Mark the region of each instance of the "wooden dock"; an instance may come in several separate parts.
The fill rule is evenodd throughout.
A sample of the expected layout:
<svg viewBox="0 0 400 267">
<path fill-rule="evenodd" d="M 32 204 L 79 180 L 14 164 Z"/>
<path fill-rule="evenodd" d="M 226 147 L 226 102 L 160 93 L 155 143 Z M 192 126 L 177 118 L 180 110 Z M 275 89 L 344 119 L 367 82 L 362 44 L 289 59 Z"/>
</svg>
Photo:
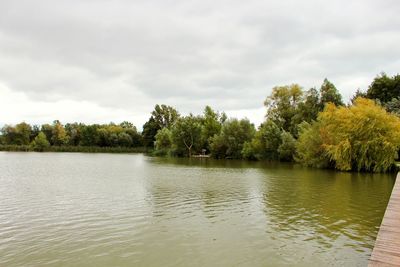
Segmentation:
<svg viewBox="0 0 400 267">
<path fill-rule="evenodd" d="M 397 176 L 395 184 L 392 191 L 391 196 L 380 227 L 375 244 L 373 251 L 368 264 L 369 267 L 384 266 L 390 267 L 395 266 L 400 266 L 400 172 Z"/>
</svg>

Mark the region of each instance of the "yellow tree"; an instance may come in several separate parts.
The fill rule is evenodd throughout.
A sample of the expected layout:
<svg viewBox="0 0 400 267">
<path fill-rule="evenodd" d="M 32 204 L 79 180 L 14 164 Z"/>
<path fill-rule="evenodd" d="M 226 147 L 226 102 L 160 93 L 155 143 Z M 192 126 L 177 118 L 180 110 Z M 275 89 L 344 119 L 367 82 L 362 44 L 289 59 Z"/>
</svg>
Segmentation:
<svg viewBox="0 0 400 267">
<path fill-rule="evenodd" d="M 324 111 L 319 114 L 318 121 L 314 123 L 313 134 L 304 130 L 302 134 L 308 134 L 308 136 L 300 136 L 297 147 L 300 162 L 306 160 L 300 156 L 307 153 L 303 150 L 317 151 L 325 157 L 329 159 L 337 169 L 347 171 L 351 170 L 380 172 L 389 170 L 397 158 L 400 145 L 400 120 L 397 116 L 387 113 L 384 108 L 374 103 L 374 101 L 363 98 L 357 98 L 352 106 L 348 107 L 337 107 L 333 104 L 329 104 L 325 107 Z M 314 142 L 318 147 L 314 148 L 309 146 L 312 142 L 308 138 L 316 138 L 315 134 L 320 142 Z M 303 144 L 307 143 L 308 147 Z M 313 159 L 312 155 L 309 159 Z"/>
</svg>

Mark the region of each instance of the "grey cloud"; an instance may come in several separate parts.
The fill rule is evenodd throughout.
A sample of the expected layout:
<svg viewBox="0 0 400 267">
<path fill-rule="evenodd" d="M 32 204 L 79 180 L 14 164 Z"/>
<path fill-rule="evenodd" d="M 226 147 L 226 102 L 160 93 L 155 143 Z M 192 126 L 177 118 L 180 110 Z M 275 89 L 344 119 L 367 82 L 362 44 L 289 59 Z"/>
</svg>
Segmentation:
<svg viewBox="0 0 400 267">
<path fill-rule="evenodd" d="M 348 1 L 245 1 L 186 1 L 172 0 L 130 1 L 118 0 L 54 1 L 2 0 L 0 5 L 0 82 L 15 91 L 25 92 L 32 100 L 54 101 L 59 99 L 82 100 L 92 102 L 102 106 L 147 112 L 157 103 L 167 103 L 186 111 L 198 112 L 207 104 L 214 105 L 219 109 L 258 109 L 273 86 L 297 82 L 305 87 L 318 86 L 326 76 L 333 81 L 347 98 L 359 87 L 364 87 L 380 70 L 395 74 L 400 66 L 400 46 L 400 18 L 397 13 L 400 7 L 400 2 L 364 0 Z M 363 84 L 356 85 L 361 80 Z"/>
</svg>

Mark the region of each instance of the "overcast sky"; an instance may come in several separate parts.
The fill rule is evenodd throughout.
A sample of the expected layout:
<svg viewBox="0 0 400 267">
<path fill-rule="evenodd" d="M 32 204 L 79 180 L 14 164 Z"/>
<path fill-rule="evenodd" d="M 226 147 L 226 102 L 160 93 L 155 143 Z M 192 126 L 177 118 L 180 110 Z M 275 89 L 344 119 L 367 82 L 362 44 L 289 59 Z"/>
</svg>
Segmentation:
<svg viewBox="0 0 400 267">
<path fill-rule="evenodd" d="M 365 89 L 375 76 L 384 70 L 389 76 L 400 72 L 400 0 L 339 0 L 331 1 L 309 0 L 298 1 L 208 0 L 34 0 L 0 0 L 0 124 L 21 122 L 38 123 L 51 122 L 55 119 L 67 122 L 101 123 L 131 121 L 140 129 L 155 105 L 163 103 L 174 106 L 183 114 L 190 112 L 199 114 L 207 104 L 234 117 L 247 117 L 257 125 L 262 121 L 264 114 L 263 101 L 274 86 L 298 83 L 306 89 L 315 86 L 319 87 L 325 77 L 334 83 L 347 101 L 357 88 Z"/>
</svg>

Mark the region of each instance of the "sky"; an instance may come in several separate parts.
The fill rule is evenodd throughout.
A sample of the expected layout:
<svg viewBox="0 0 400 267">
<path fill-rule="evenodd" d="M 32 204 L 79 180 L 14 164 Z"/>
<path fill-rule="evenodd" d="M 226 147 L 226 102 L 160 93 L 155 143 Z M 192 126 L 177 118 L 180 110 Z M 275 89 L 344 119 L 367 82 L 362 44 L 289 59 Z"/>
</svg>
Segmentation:
<svg viewBox="0 0 400 267">
<path fill-rule="evenodd" d="M 18 123 L 22 121 L 34 124 L 49 123 L 56 119 L 65 122 L 101 123 L 131 121 L 140 129 L 157 103 L 171 105 L 185 115 L 189 113 L 200 114 L 207 104 L 231 117 L 247 118 L 257 125 L 263 120 L 265 114 L 264 101 L 274 86 L 298 83 L 306 90 L 312 87 L 319 87 L 325 77 L 332 81 L 347 101 L 358 88 L 365 90 L 374 78 L 383 71 L 392 76 L 400 72 L 400 0 L 337 0 L 333 1 L 305 0 L 301 1 L 205 0 L 1 0 L 0 5 L 0 125 Z"/>
</svg>

